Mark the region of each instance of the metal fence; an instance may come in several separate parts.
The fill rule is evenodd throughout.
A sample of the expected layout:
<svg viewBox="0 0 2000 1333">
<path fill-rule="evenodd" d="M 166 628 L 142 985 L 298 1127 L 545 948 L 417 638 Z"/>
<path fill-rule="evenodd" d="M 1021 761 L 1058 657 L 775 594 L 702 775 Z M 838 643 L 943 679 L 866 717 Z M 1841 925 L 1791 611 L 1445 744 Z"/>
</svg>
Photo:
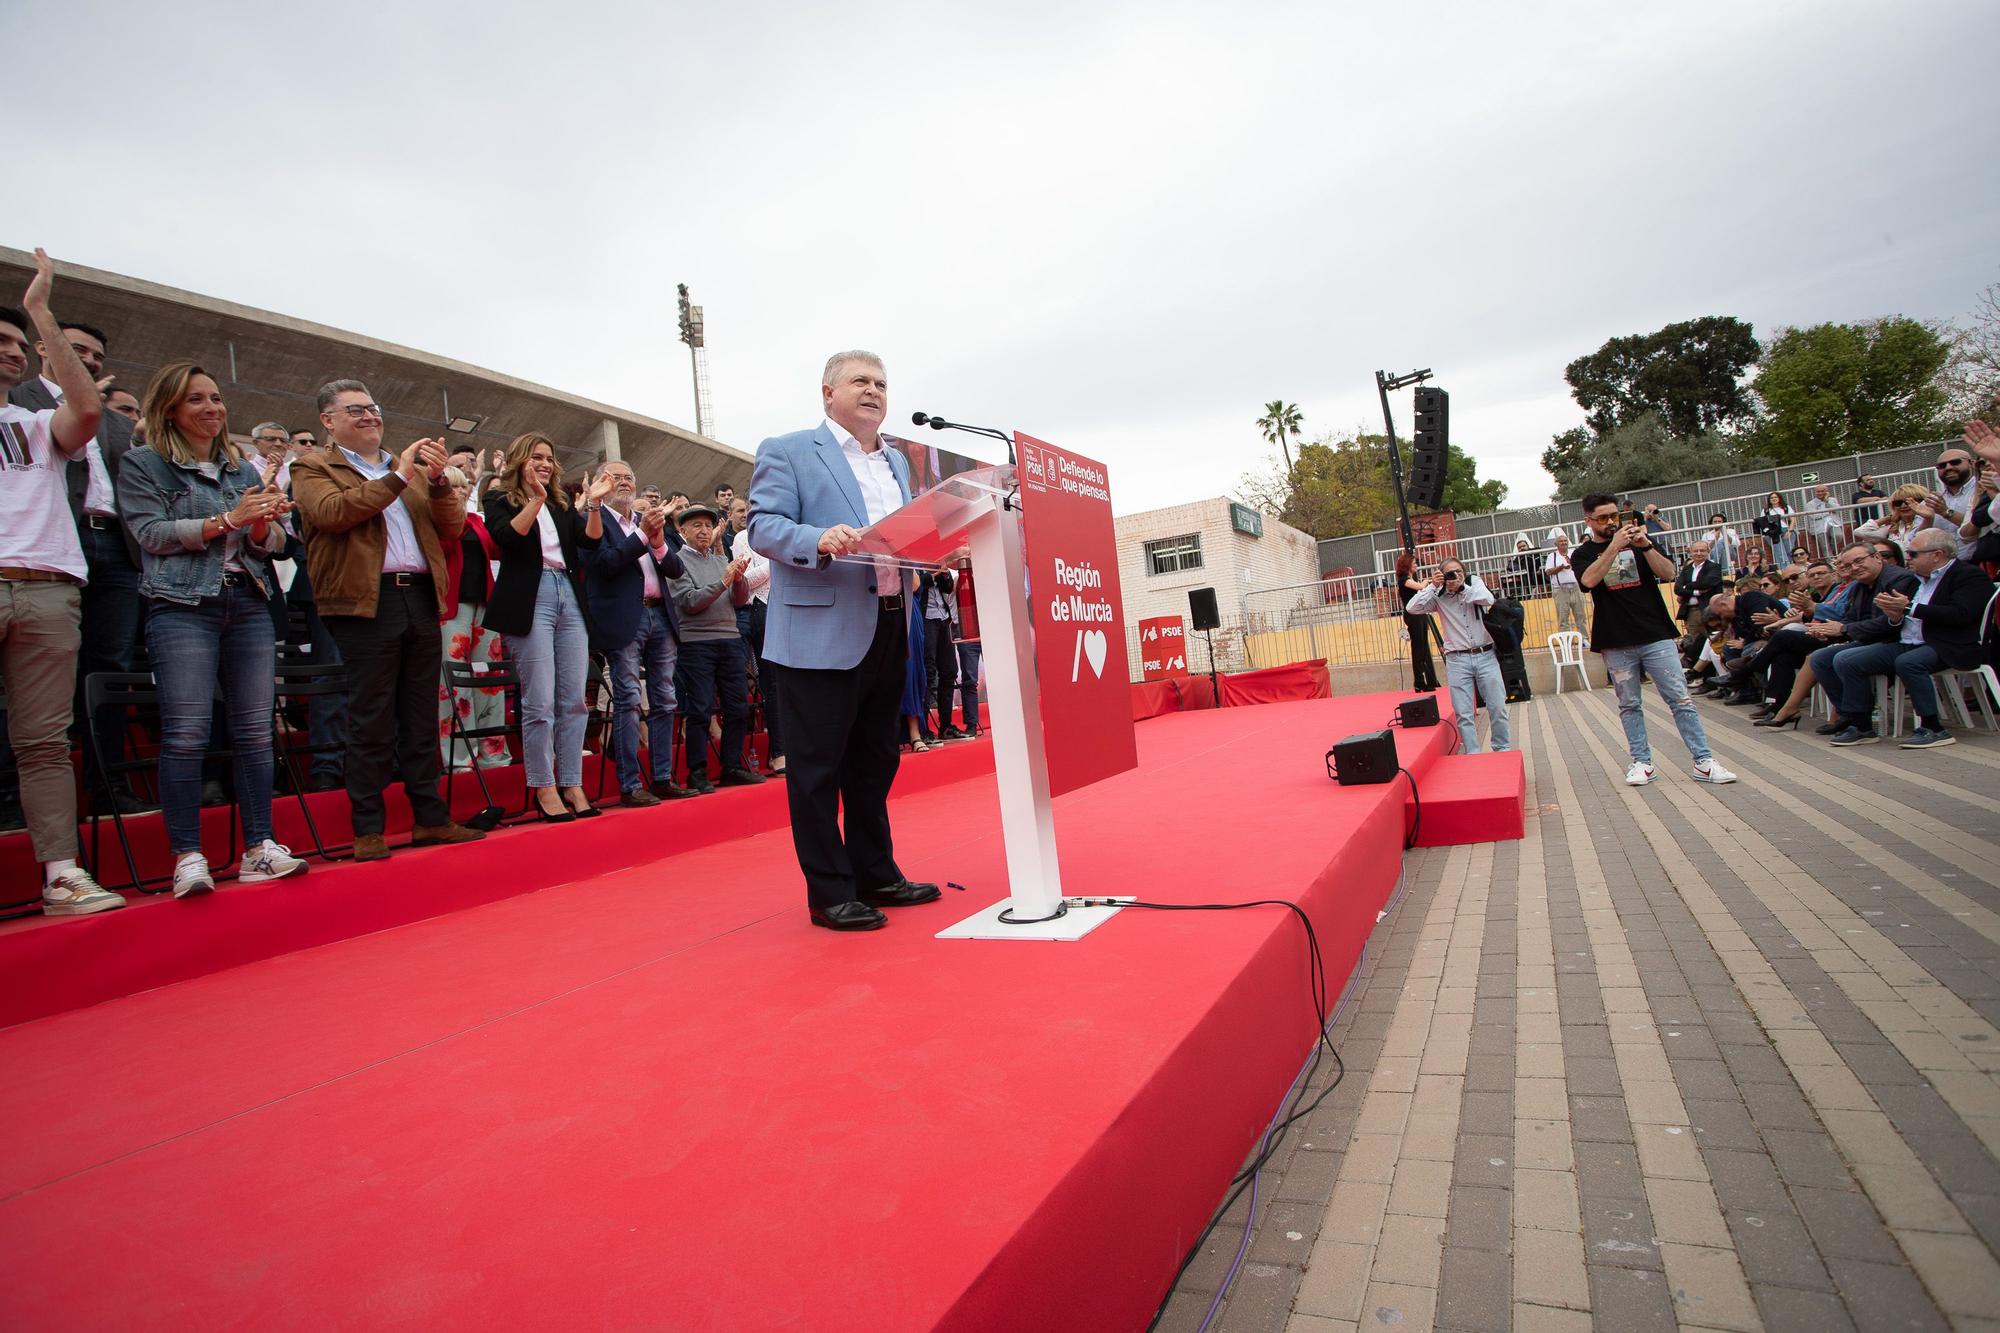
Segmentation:
<svg viewBox="0 0 2000 1333">
<path fill-rule="evenodd" d="M 1854 481 L 1863 474 L 1874 476 L 1886 492 L 1902 481 L 1932 479 L 1935 455 L 1955 441 L 1939 441 L 1627 492 L 1637 511 L 1649 504 L 1659 504 L 1668 527 L 1683 528 L 1705 523 L 1710 512 L 1723 511 L 1741 532 L 1772 490 L 1778 490 L 1800 513 L 1815 484 L 1829 484 L 1836 498 L 1845 501 Z M 1462 560 L 1513 554 L 1515 537 L 1527 532 L 1536 547 L 1545 549 L 1550 528 L 1565 527 L 1574 541 L 1580 534 L 1580 515 L 1574 500 L 1457 517 L 1457 553 Z M 1323 573 L 1345 568 L 1380 571 L 1391 568 L 1401 549 L 1400 531 L 1393 528 L 1319 542 L 1319 563 Z"/>
</svg>

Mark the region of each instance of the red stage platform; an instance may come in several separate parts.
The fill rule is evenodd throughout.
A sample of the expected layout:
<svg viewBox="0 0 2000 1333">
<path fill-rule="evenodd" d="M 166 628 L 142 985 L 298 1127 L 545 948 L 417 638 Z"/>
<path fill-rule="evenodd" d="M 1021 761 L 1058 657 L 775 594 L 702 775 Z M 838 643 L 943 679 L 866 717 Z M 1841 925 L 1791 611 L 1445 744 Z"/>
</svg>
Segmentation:
<svg viewBox="0 0 2000 1333">
<path fill-rule="evenodd" d="M 163 958 L 205 937 L 209 974 L 1 1030 L 0 1236 L 14 1262 L 0 1293 L 0 1327 L 555 1327 L 1109 1329 L 1142 1326 L 1312 1042 L 1303 936 L 1289 912 L 1124 913 L 1078 944 L 939 942 L 931 934 L 1005 892 L 995 795 L 983 744 L 907 760 L 893 800 L 900 860 L 913 875 L 968 885 L 868 936 L 811 930 L 775 786 L 349 867 L 317 866 L 304 880 L 0 931 L 0 997 L 17 1013 L 93 953 Z M 1338 788 L 1321 759 L 1333 739 L 1378 726 L 1397 696 L 1367 696 L 1177 714 L 1139 729 L 1141 767 L 1056 802 L 1067 890 L 1186 902 L 1292 897 L 1313 916 L 1337 990 L 1394 885 L 1407 818 L 1406 784 Z M 1400 756 L 1426 790 L 1450 736 L 1445 727 L 1396 734 Z"/>
</svg>

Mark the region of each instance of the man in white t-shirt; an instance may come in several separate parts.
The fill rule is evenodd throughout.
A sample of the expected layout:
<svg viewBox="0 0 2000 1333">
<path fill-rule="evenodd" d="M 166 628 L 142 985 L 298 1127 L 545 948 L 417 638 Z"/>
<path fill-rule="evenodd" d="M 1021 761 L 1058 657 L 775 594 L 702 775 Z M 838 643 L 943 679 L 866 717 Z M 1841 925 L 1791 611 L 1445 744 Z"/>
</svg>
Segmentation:
<svg viewBox="0 0 2000 1333">
<path fill-rule="evenodd" d="M 74 666 L 80 650 L 81 592 L 89 573 L 67 497 L 66 467 L 94 441 L 102 412 L 102 394 L 50 311 L 54 264 L 37 248 L 35 272 L 18 311 L 0 308 L 0 392 L 14 388 L 27 374 L 31 328 L 46 349 L 45 370 L 62 390 L 60 406 L 33 411 L 10 403 L 0 406 L 0 680 L 9 695 L 8 727 L 18 767 L 22 808 L 36 859 L 44 866 L 42 909 L 47 915 L 82 915 L 124 906 L 124 898 L 101 887 L 77 864 L 77 813 L 68 737 L 73 708 Z"/>
</svg>

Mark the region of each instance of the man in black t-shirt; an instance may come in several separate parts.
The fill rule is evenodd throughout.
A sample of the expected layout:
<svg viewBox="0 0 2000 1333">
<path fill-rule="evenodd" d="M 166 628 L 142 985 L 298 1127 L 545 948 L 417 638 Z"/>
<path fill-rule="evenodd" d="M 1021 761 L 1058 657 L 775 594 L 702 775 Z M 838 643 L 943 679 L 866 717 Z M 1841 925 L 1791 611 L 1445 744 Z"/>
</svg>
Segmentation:
<svg viewBox="0 0 2000 1333">
<path fill-rule="evenodd" d="M 1591 537 L 1576 548 L 1571 561 L 1594 604 L 1591 648 L 1601 654 L 1613 684 L 1632 761 L 1625 778 L 1629 785 L 1646 785 L 1656 778 L 1642 707 L 1642 680 L 1648 675 L 1674 715 L 1677 728 L 1692 757 L 1695 780 L 1715 784 L 1734 782 L 1736 777 L 1713 759 L 1699 714 L 1689 696 L 1676 640 L 1677 634 L 1660 591 L 1661 582 L 1671 585 L 1676 573 L 1673 562 L 1657 548 L 1641 523 L 1622 521 L 1617 499 L 1604 493 L 1585 496 L 1581 505 Z"/>
</svg>

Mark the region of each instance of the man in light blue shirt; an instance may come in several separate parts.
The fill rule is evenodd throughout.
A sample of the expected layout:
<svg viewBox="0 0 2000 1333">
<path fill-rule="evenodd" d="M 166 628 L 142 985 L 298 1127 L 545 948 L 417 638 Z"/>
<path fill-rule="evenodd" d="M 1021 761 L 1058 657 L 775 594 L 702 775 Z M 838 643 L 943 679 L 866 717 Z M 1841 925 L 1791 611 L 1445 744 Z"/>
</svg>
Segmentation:
<svg viewBox="0 0 2000 1333">
<path fill-rule="evenodd" d="M 1493 605 L 1494 596 L 1476 576 L 1468 576 L 1458 559 L 1446 559 L 1431 575 L 1430 584 L 1413 597 L 1405 610 L 1412 615 L 1437 614 L 1442 630 L 1448 682 L 1464 754 L 1480 752 L 1474 708 L 1474 696 L 1489 712 L 1492 750 L 1502 753 L 1511 747 L 1504 677 L 1497 659 L 1494 642 L 1483 621 L 1483 611 Z"/>
</svg>

